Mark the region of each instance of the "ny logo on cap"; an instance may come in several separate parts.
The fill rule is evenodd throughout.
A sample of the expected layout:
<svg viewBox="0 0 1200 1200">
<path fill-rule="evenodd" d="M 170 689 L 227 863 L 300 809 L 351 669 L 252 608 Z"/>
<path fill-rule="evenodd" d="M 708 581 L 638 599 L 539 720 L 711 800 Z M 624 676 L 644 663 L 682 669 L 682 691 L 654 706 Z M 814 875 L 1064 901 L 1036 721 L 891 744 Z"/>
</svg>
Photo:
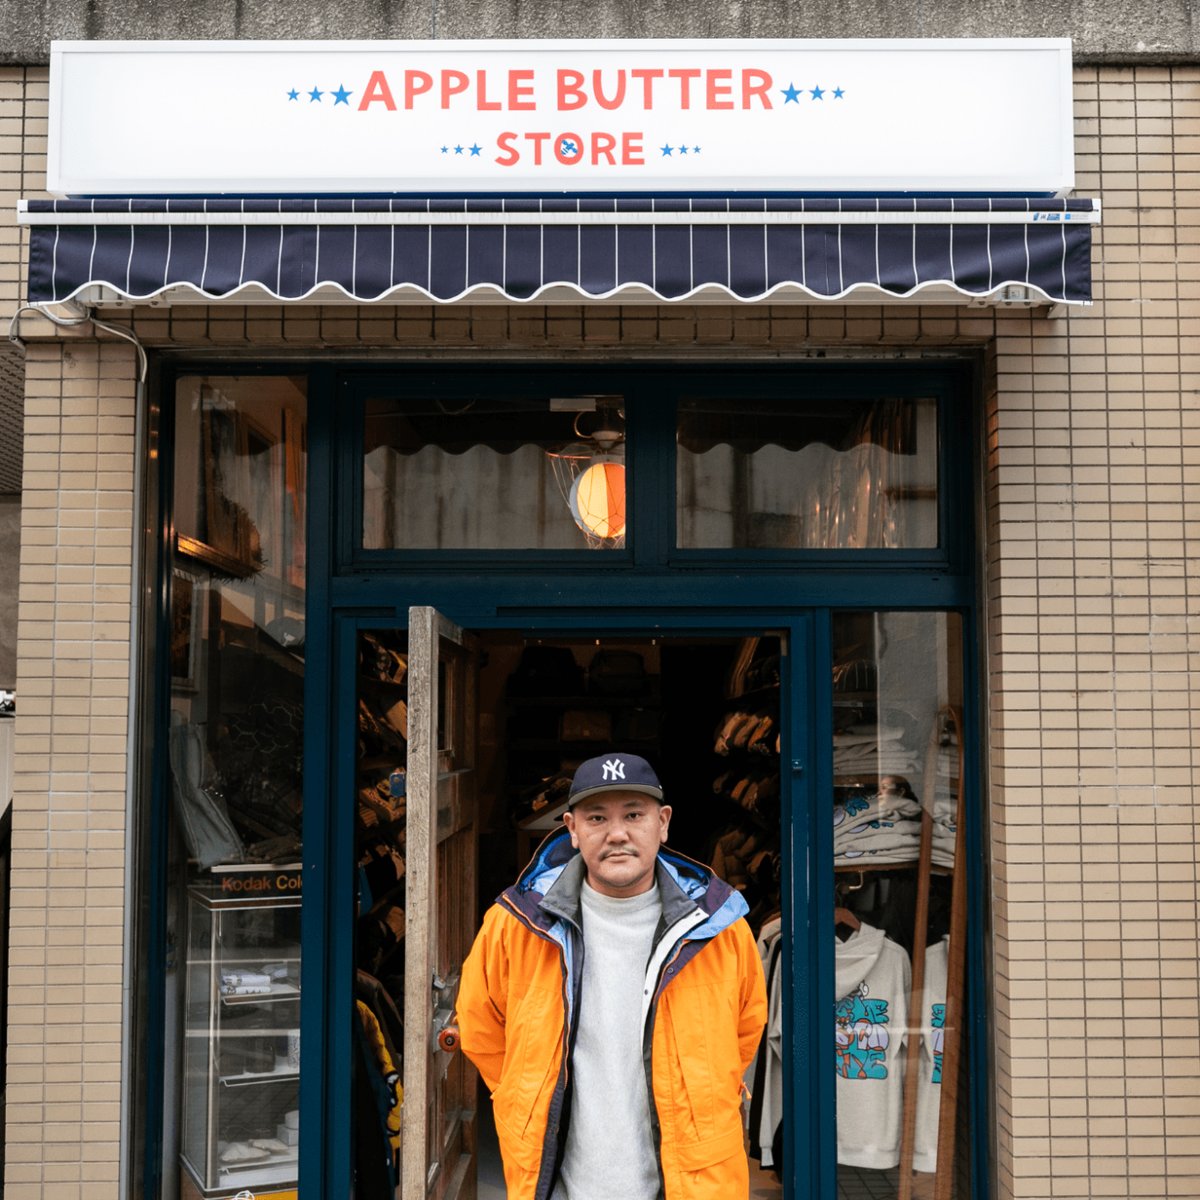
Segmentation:
<svg viewBox="0 0 1200 1200">
<path fill-rule="evenodd" d="M 623 761 L 619 759 L 608 760 L 603 764 L 602 777 L 604 781 L 621 779 L 625 780 L 625 765 Z"/>
</svg>

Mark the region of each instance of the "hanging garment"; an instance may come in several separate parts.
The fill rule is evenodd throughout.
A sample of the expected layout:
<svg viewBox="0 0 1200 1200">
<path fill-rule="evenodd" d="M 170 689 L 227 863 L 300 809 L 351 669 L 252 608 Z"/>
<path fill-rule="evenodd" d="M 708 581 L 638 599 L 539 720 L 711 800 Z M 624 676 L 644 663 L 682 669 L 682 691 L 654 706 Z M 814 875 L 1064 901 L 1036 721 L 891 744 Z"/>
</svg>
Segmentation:
<svg viewBox="0 0 1200 1200">
<path fill-rule="evenodd" d="M 402 1101 L 402 1088 L 397 1074 L 394 1086 L 389 1085 L 362 1019 L 363 1012 L 371 1012 L 360 1002 L 355 1003 L 360 1018 L 352 1021 L 355 1064 L 353 1075 L 355 1118 L 355 1170 L 356 1194 L 382 1197 L 392 1195 L 398 1181 L 399 1112 Z M 394 1141 L 391 1127 L 393 1109 L 397 1123 Z"/>
<path fill-rule="evenodd" d="M 949 939 L 948 935 L 927 949 L 923 1005 L 925 1019 L 922 1029 L 922 1050 L 918 1059 L 920 1074 L 918 1089 L 916 1137 L 913 1165 L 916 1171 L 931 1173 L 936 1172 L 941 1089 Z"/>
<path fill-rule="evenodd" d="M 768 1006 L 767 1022 L 755 1060 L 746 1073 L 746 1080 L 751 1096 L 748 1126 L 750 1153 L 765 1168 L 779 1168 L 781 1164 L 775 1153 L 776 1134 L 783 1119 L 782 954 L 781 919 L 777 918 L 764 925 L 758 941 L 758 946 L 767 982 Z"/>
<path fill-rule="evenodd" d="M 399 1065 L 389 1046 L 390 1040 L 374 1011 L 363 1000 L 356 1000 L 355 1004 L 370 1055 L 384 1086 L 380 1089 L 376 1087 L 382 1120 L 394 1152 L 398 1153 L 401 1139 L 401 1112 L 403 1100 L 403 1090 Z"/>
<path fill-rule="evenodd" d="M 381 981 L 362 969 L 357 969 L 355 977 L 355 999 L 370 1008 L 377 1020 L 389 1054 L 399 1070 L 402 1062 L 403 1042 L 403 1023 L 395 1001 Z"/>
<path fill-rule="evenodd" d="M 903 1072 L 902 1047 L 906 1037 L 908 998 L 911 970 L 907 953 L 880 930 L 865 923 L 846 940 L 835 945 L 835 1035 L 836 1039 L 838 1163 L 881 1170 L 898 1164 L 902 1114 Z"/>
<path fill-rule="evenodd" d="M 224 798 L 216 788 L 216 773 L 199 725 L 175 722 L 169 729 L 168 751 L 173 783 L 172 792 L 188 852 L 202 869 L 221 863 L 239 863 L 245 858 L 242 842 L 229 816 Z"/>
</svg>

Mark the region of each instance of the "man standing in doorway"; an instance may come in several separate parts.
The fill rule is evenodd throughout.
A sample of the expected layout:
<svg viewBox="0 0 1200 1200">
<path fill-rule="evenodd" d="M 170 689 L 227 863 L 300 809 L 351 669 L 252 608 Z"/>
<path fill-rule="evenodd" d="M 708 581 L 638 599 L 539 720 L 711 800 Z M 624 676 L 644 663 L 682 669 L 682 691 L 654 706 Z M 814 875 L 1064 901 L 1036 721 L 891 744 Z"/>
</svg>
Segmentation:
<svg viewBox="0 0 1200 1200">
<path fill-rule="evenodd" d="M 768 1011 L 762 970 L 742 895 L 697 863 L 664 848 L 672 811 L 651 764 L 634 754 L 612 753 L 585 761 L 573 776 L 564 830 L 547 838 L 517 882 L 489 909 L 463 970 L 457 1010 L 462 1046 L 491 1090 L 509 1200 L 741 1200 L 749 1185 L 741 1122 L 742 1077 L 758 1044 Z"/>
</svg>

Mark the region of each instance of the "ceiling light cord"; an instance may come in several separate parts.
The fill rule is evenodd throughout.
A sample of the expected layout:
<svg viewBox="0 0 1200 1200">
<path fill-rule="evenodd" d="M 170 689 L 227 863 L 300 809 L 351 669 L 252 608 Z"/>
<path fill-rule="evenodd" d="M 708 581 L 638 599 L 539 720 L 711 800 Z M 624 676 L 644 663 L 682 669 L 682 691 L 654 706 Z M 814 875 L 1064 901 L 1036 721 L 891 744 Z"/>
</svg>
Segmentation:
<svg viewBox="0 0 1200 1200">
<path fill-rule="evenodd" d="M 21 315 L 25 312 L 34 312 L 44 317 L 59 328 L 71 328 L 90 323 L 97 329 L 131 343 L 137 349 L 139 365 L 138 383 L 145 383 L 148 366 L 147 354 L 137 335 L 130 330 L 102 321 L 95 316 L 93 309 L 81 308 L 78 315 L 66 316 L 52 311 L 45 304 L 25 304 L 18 307 L 10 322 L 8 334 L 9 341 L 25 352 L 26 344 L 17 331 Z"/>
</svg>

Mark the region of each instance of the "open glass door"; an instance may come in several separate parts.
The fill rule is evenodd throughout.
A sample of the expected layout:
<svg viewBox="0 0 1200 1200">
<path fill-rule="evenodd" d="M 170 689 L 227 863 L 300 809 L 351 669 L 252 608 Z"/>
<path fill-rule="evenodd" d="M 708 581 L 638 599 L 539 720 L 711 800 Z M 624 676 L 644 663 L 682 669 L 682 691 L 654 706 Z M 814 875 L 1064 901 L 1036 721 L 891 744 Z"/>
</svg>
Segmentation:
<svg viewBox="0 0 1200 1200">
<path fill-rule="evenodd" d="M 357 646 L 357 722 L 355 850 L 353 1169 L 356 1196 L 405 1200 L 467 1200 L 475 1195 L 475 1076 L 460 1054 L 450 1022 L 460 969 L 473 937 L 476 906 L 476 654 L 468 636 L 431 608 L 411 608 L 408 627 L 359 630 Z"/>
</svg>

